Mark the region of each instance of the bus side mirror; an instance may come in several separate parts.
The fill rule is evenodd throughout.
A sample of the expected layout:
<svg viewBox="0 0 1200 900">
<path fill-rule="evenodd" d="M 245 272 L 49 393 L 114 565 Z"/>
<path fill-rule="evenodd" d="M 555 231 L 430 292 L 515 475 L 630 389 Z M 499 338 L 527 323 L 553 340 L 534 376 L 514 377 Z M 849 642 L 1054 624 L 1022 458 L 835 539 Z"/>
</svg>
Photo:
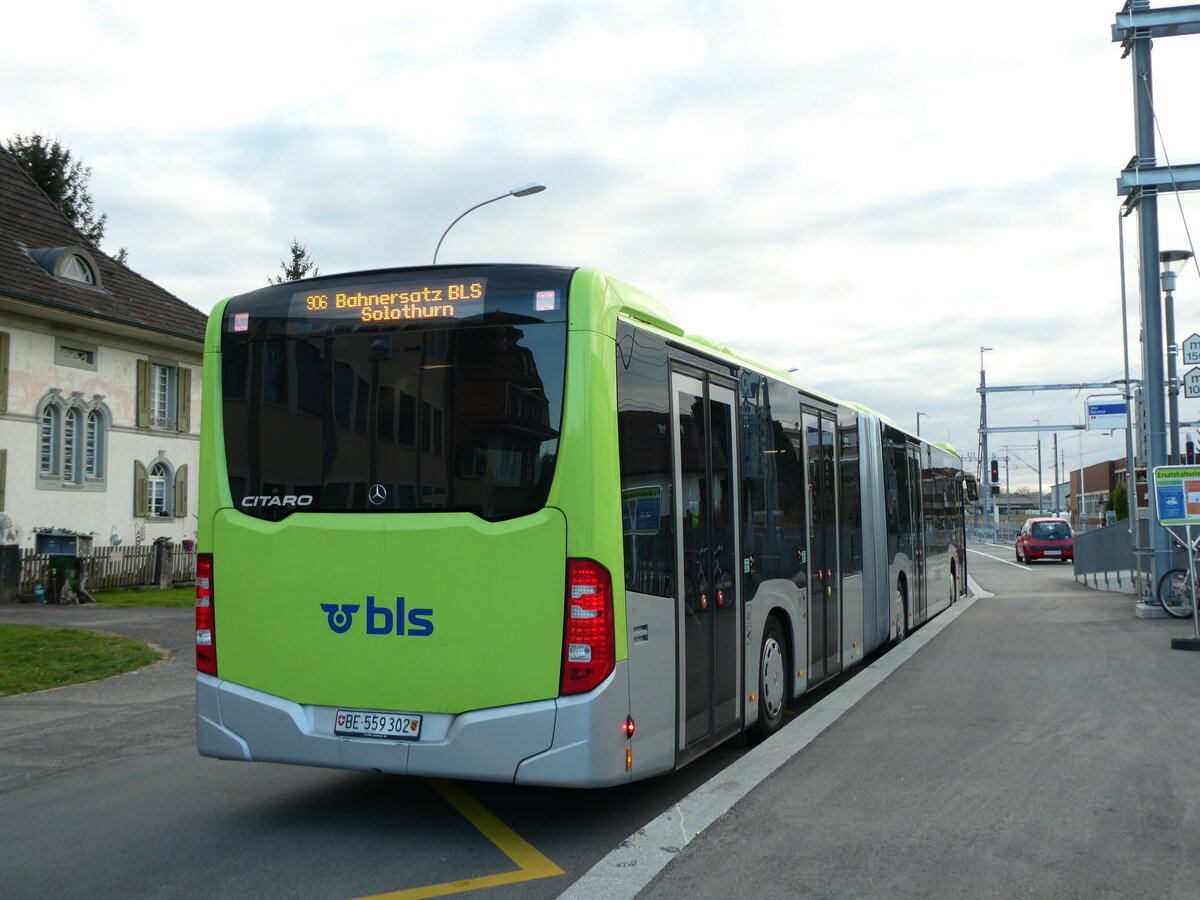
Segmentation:
<svg viewBox="0 0 1200 900">
<path fill-rule="evenodd" d="M 964 495 L 965 501 L 973 503 L 978 501 L 978 485 L 974 478 L 968 478 L 963 480 L 965 488 Z"/>
</svg>

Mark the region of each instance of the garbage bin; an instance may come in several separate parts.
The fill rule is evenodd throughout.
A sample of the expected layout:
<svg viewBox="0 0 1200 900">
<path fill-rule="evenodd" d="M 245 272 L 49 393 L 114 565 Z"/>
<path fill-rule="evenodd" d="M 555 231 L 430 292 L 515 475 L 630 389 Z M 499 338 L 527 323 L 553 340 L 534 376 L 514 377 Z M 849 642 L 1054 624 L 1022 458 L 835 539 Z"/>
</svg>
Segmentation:
<svg viewBox="0 0 1200 900">
<path fill-rule="evenodd" d="M 82 565 L 81 558 L 91 553 L 91 536 L 60 532 L 40 532 L 35 537 L 35 551 L 49 557 L 47 571 L 49 583 L 44 585 L 45 595 L 43 602 L 53 603 L 76 602 L 83 596 L 81 582 Z"/>
</svg>

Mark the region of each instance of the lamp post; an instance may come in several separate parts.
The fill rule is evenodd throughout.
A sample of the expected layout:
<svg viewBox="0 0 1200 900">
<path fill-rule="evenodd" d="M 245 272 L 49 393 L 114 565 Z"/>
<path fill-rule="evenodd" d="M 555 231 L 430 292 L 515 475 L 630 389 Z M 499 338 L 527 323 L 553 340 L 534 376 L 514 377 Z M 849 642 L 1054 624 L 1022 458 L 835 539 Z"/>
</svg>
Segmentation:
<svg viewBox="0 0 1200 900">
<path fill-rule="evenodd" d="M 980 462 L 981 467 L 980 472 L 985 488 L 983 492 L 983 524 L 985 528 L 988 522 L 989 504 L 992 487 L 988 470 L 989 463 L 986 406 L 986 381 L 983 357 L 984 352 L 994 350 L 990 347 L 980 346 L 980 387 L 981 403 L 980 436 L 981 443 Z"/>
<path fill-rule="evenodd" d="M 516 197 L 523 197 L 546 190 L 544 185 L 537 183 L 532 183 L 511 190 L 505 193 L 481 202 L 467 209 L 452 221 L 439 238 L 433 257 L 433 264 L 437 264 L 437 258 L 440 247 L 446 235 L 455 224 L 471 212 L 483 206 L 511 196 Z"/>
<path fill-rule="evenodd" d="M 1178 348 L 1175 341 L 1175 330 L 1173 298 L 1178 273 L 1193 254 L 1186 250 L 1169 250 L 1160 252 L 1161 276 L 1161 283 L 1164 294 L 1164 314 L 1167 348 L 1169 464 L 1176 465 L 1180 463 L 1178 394 L 1177 363 Z"/>
<path fill-rule="evenodd" d="M 916 436 L 920 438 L 921 430 L 920 432 L 921 420 L 921 416 L 929 417 L 928 413 L 918 411 L 916 414 Z"/>
</svg>

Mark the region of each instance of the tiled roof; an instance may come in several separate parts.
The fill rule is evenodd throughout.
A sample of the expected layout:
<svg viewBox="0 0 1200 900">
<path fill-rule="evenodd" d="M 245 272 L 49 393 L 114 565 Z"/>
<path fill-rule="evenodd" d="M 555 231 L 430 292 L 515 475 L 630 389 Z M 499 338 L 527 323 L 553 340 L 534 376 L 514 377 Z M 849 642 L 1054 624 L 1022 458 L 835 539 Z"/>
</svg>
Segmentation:
<svg viewBox="0 0 1200 900">
<path fill-rule="evenodd" d="M 171 335 L 202 341 L 207 317 L 203 313 L 103 253 L 78 232 L 7 151 L 0 146 L 0 294 Z M 84 247 L 99 268 L 101 290 L 55 278 L 24 251 L 71 246 Z"/>
</svg>

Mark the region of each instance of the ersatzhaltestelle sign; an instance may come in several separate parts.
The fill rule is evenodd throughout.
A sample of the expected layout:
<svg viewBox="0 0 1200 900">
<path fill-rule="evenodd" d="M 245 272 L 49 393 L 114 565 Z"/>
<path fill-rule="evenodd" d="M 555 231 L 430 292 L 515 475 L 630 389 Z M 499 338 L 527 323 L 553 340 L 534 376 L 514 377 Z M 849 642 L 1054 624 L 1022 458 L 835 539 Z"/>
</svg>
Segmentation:
<svg viewBox="0 0 1200 900">
<path fill-rule="evenodd" d="M 1154 486 L 1158 521 L 1166 526 L 1179 526 L 1200 525 L 1200 466 L 1161 466 L 1153 469 Z"/>
</svg>

